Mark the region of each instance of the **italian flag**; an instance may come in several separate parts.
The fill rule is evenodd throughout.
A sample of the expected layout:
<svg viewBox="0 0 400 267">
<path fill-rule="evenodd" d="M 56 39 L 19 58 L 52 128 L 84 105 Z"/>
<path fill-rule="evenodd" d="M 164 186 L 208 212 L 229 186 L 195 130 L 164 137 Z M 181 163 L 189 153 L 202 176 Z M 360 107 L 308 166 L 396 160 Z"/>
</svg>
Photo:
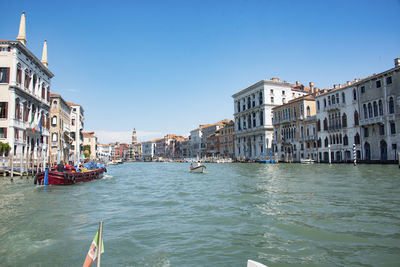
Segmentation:
<svg viewBox="0 0 400 267">
<path fill-rule="evenodd" d="M 84 267 L 88 267 L 97 259 L 98 253 L 98 245 L 99 235 L 99 231 L 97 231 L 96 235 L 91 245 L 84 263 L 83 266 Z M 101 253 L 104 253 L 104 247 L 103 242 L 102 240 L 101 249 Z"/>
</svg>

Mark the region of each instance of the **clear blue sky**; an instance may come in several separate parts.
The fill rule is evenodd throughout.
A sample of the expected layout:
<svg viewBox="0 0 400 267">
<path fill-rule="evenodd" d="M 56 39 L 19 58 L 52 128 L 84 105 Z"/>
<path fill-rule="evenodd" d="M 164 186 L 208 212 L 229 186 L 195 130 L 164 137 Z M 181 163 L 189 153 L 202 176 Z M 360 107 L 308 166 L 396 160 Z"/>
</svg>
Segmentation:
<svg viewBox="0 0 400 267">
<path fill-rule="evenodd" d="M 26 11 L 27 45 L 40 59 L 43 40 L 47 39 L 49 68 L 55 75 L 52 81 L 52 91 L 60 94 L 68 101 L 80 104 L 85 108 L 85 130 L 97 131 L 100 142 L 116 141 L 129 141 L 129 133 L 135 127 L 139 133 L 139 141 L 169 133 L 186 135 L 200 124 L 212 123 L 225 118 L 233 119 L 233 100 L 230 95 L 262 79 L 276 77 L 291 82 L 298 80 L 305 84 L 312 81 L 320 88 L 331 87 L 335 83 L 342 83 L 394 67 L 393 59 L 400 56 L 400 0 L 349 1 L 215 1 L 38 1 L 9 1 L 1 7 L 0 39 L 16 40 L 21 12 Z"/>
</svg>

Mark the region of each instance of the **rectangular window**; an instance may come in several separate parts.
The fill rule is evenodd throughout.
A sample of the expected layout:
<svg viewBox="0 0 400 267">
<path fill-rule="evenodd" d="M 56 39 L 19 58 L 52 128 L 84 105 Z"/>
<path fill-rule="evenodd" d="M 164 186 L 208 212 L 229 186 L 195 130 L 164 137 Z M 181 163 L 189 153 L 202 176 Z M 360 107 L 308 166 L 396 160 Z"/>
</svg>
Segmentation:
<svg viewBox="0 0 400 267">
<path fill-rule="evenodd" d="M 9 83 L 9 68 L 0 68 L 0 83 Z"/>
<path fill-rule="evenodd" d="M 270 94 L 273 94 L 274 93 L 273 89 L 270 89 Z"/>
<path fill-rule="evenodd" d="M 391 122 L 393 123 L 390 123 L 391 134 L 396 134 L 396 130 L 395 123 Z"/>
<path fill-rule="evenodd" d="M 0 102 L 0 118 L 4 118 L 7 119 L 8 109 L 8 102 Z"/>
<path fill-rule="evenodd" d="M 274 103 L 274 97 L 271 97 L 271 103 Z"/>
<path fill-rule="evenodd" d="M 386 127 L 383 125 L 379 125 L 379 129 L 380 135 L 384 135 L 385 133 L 384 128 Z"/>
<path fill-rule="evenodd" d="M 19 138 L 19 130 L 18 129 L 14 129 L 14 137 L 17 141 Z"/>
<path fill-rule="evenodd" d="M 378 80 L 376 82 L 376 87 L 379 88 L 381 87 L 381 82 L 382 81 Z"/>
<path fill-rule="evenodd" d="M 17 69 L 17 83 L 20 84 L 22 83 L 22 70 L 21 69 Z"/>
<path fill-rule="evenodd" d="M 390 76 L 386 78 L 386 83 L 387 85 L 392 83 L 392 77 Z"/>
<path fill-rule="evenodd" d="M 361 93 L 365 93 L 365 86 L 361 86 L 361 87 L 360 90 L 361 88 Z"/>
<path fill-rule="evenodd" d="M 0 128 L 0 138 L 7 138 L 7 128 Z"/>
<path fill-rule="evenodd" d="M 283 89 L 282 94 L 283 95 L 285 95 L 285 91 Z"/>
<path fill-rule="evenodd" d="M 368 137 L 369 136 L 369 132 L 367 127 L 365 128 L 364 129 L 364 137 Z"/>
</svg>

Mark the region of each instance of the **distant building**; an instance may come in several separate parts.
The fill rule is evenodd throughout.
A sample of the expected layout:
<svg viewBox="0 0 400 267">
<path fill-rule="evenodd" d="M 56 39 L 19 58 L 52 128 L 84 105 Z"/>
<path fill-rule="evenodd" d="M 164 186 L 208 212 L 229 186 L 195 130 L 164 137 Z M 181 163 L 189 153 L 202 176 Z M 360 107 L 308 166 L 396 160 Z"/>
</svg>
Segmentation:
<svg viewBox="0 0 400 267">
<path fill-rule="evenodd" d="M 58 160 L 62 160 L 63 162 L 68 163 L 70 156 L 70 151 L 73 140 L 70 134 L 70 114 L 71 110 L 66 101 L 58 94 L 50 93 L 50 134 L 51 138 L 50 147 L 50 162 L 54 163 Z"/>
<path fill-rule="evenodd" d="M 111 161 L 113 158 L 113 146 L 108 144 L 98 144 L 97 149 L 97 158 L 102 161 L 105 162 Z"/>
<path fill-rule="evenodd" d="M 97 147 L 98 149 L 97 141 L 97 137 L 96 137 L 94 132 L 83 132 L 83 147 L 89 146 L 88 147 L 91 149 L 87 152 L 89 152 L 89 160 L 96 160 L 97 158 Z M 85 150 L 84 152 L 86 152 Z"/>
<path fill-rule="evenodd" d="M 211 135 L 213 134 L 229 122 L 230 121 L 225 119 L 213 124 L 200 125 L 199 128 L 194 129 L 190 133 L 190 138 L 189 136 L 190 141 L 191 157 L 197 157 L 201 158 L 205 156 L 206 156 L 207 152 L 206 153 L 207 147 L 207 138 Z"/>
<path fill-rule="evenodd" d="M 146 160 L 151 160 L 155 157 L 156 153 L 156 142 L 161 138 L 157 138 L 149 141 L 142 142 L 142 157 Z"/>
<path fill-rule="evenodd" d="M 47 45 L 46 41 L 44 42 L 42 60 L 40 60 L 26 47 L 25 18 L 24 12 L 21 16 L 19 32 L 17 40 L 0 40 L 0 141 L 10 145 L 12 154 L 26 158 L 28 153 L 28 157 L 43 160 L 49 155 L 49 128 L 50 106 L 50 87 L 51 79 L 55 75 L 48 69 L 47 54 Z"/>
<path fill-rule="evenodd" d="M 265 154 L 269 154 L 273 138 L 272 109 L 277 106 L 284 104 L 293 99 L 310 93 L 310 89 L 305 87 L 297 82 L 296 85 L 283 81 L 277 78 L 273 78 L 270 80 L 263 80 L 254 84 L 249 87 L 242 90 L 232 96 L 234 100 L 234 107 L 235 129 L 234 133 L 235 155 L 236 159 L 256 159 L 261 157 Z"/>
<path fill-rule="evenodd" d="M 234 150 L 235 149 L 234 142 L 233 134 L 234 130 L 234 122 L 232 119 L 229 123 L 224 126 L 217 131 L 219 139 L 219 156 L 223 158 L 229 158 L 233 159 L 235 155 Z"/>
</svg>

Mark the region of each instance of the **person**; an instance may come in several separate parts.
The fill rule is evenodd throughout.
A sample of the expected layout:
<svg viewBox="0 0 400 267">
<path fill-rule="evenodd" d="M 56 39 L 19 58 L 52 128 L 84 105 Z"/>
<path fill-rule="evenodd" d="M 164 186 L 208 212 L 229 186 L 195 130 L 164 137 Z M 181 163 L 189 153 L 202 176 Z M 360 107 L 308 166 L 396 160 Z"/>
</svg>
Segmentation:
<svg viewBox="0 0 400 267">
<path fill-rule="evenodd" d="M 57 165 L 57 171 L 59 172 L 63 172 L 64 170 L 64 166 L 63 161 L 59 161 L 61 162 Z"/>
<path fill-rule="evenodd" d="M 193 162 L 192 161 L 190 167 L 192 170 L 193 166 Z"/>
</svg>

